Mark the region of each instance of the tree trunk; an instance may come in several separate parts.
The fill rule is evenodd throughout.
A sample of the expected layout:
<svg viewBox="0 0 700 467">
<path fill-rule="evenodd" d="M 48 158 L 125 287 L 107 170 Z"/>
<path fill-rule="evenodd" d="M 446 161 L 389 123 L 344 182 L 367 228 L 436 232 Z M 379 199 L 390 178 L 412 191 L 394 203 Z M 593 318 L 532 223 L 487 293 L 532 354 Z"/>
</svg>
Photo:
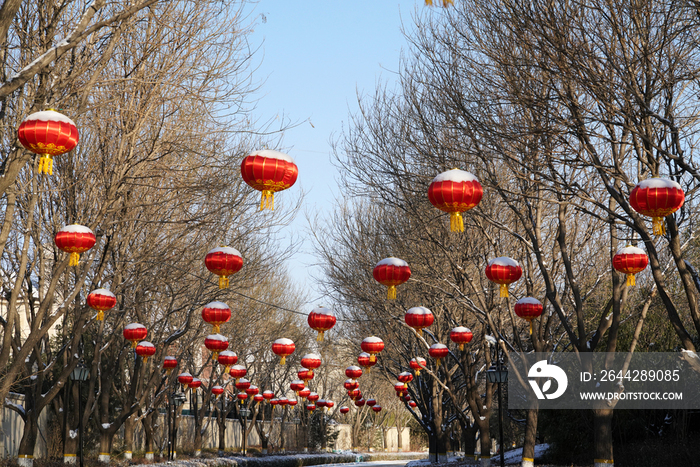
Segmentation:
<svg viewBox="0 0 700 467">
<path fill-rule="evenodd" d="M 105 463 L 109 463 L 111 454 L 113 438 L 113 434 L 111 430 L 104 430 L 100 436 L 100 447 L 98 460 Z"/>
<path fill-rule="evenodd" d="M 397 430 L 397 449 L 398 453 L 403 451 L 402 441 L 402 437 L 403 427 L 398 424 L 398 422 L 396 426 Z"/>
<path fill-rule="evenodd" d="M 477 457 L 475 453 L 476 447 L 476 434 L 478 430 L 475 425 L 471 425 L 466 427 L 462 426 L 462 440 L 463 448 L 465 455 L 465 459 L 473 461 L 473 463 L 476 463 Z"/>
<path fill-rule="evenodd" d="M 226 418 L 222 416 L 217 416 L 218 432 L 218 447 L 219 453 L 224 454 L 226 447 Z"/>
<path fill-rule="evenodd" d="M 79 435 L 79 418 L 83 414 L 78 414 L 79 398 L 78 384 L 72 384 L 70 388 L 70 395 L 66 397 L 63 404 L 63 408 L 66 425 L 66 433 L 64 433 L 64 463 L 73 464 L 77 462 L 77 458 Z M 68 410 L 69 405 L 68 400 L 73 399 L 73 410 Z"/>
<path fill-rule="evenodd" d="M 37 418 L 33 409 L 28 409 L 25 414 L 23 434 L 20 443 L 18 453 L 18 464 L 22 467 L 32 467 L 33 463 L 33 456 L 37 435 L 38 424 L 37 423 Z"/>
<path fill-rule="evenodd" d="M 145 446 L 145 459 L 148 461 L 154 461 L 154 439 L 153 426 L 155 419 L 157 416 L 157 411 L 151 412 L 142 419 L 142 425 L 144 430 Z"/>
<path fill-rule="evenodd" d="M 527 411 L 522 460 L 521 467 L 534 467 L 534 462 L 535 454 L 534 449 L 536 444 L 536 440 L 538 416 L 538 409 L 531 409 Z"/>
<path fill-rule="evenodd" d="M 486 427 L 479 430 L 480 434 L 480 440 L 481 462 L 482 467 L 486 467 L 491 465 L 491 443 L 490 430 L 487 424 Z"/>
<path fill-rule="evenodd" d="M 594 427 L 594 467 L 614 467 L 613 459 L 612 426 L 613 409 L 605 408 L 603 409 L 593 409 Z"/>
<path fill-rule="evenodd" d="M 447 456 L 447 437 L 448 439 L 447 433 L 443 430 L 439 430 L 436 439 L 436 445 L 438 462 L 442 463 L 447 462 L 448 457 Z"/>
<path fill-rule="evenodd" d="M 124 460 L 131 460 L 133 456 L 134 429 L 135 427 L 135 415 L 133 415 L 127 419 L 124 424 L 124 439 L 125 445 Z"/>
</svg>

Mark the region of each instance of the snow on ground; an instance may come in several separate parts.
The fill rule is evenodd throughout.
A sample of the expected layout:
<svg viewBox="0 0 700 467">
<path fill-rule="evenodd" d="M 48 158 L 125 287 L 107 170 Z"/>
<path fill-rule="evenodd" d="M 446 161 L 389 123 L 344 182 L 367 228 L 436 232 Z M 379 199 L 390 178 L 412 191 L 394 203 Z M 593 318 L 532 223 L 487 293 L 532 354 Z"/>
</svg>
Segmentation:
<svg viewBox="0 0 700 467">
<path fill-rule="evenodd" d="M 504 461 L 506 465 L 519 465 L 522 461 L 522 454 L 523 450 L 522 447 L 504 452 Z M 413 461 L 405 465 L 407 467 L 425 467 L 429 465 L 443 465 L 447 466 L 451 463 L 457 463 L 463 460 L 462 456 L 457 457 L 450 457 L 447 463 L 439 464 L 432 464 L 426 459 Z M 535 446 L 535 459 L 541 457 L 550 446 L 547 444 L 540 444 Z M 499 465 L 500 461 L 500 456 L 497 454 L 492 454 L 492 465 Z"/>
</svg>

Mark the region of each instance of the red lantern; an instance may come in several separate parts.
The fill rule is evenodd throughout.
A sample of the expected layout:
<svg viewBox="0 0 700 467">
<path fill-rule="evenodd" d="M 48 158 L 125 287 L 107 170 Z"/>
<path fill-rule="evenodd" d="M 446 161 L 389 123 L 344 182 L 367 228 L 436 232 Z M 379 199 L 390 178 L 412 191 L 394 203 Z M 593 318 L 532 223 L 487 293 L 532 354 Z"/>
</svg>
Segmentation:
<svg viewBox="0 0 700 467">
<path fill-rule="evenodd" d="M 406 388 L 402 382 L 397 382 L 399 383 L 395 383 L 394 388 L 398 397 L 402 397 L 404 392 Z"/>
<path fill-rule="evenodd" d="M 116 297 L 113 293 L 106 289 L 100 288 L 89 293 L 86 301 L 88 306 L 97 311 L 97 320 L 103 321 L 104 317 L 104 312 L 113 308 L 117 302 Z"/>
<path fill-rule="evenodd" d="M 246 394 L 251 397 L 257 395 L 259 392 L 259 388 L 256 386 L 252 385 L 245 389 Z"/>
<path fill-rule="evenodd" d="M 366 405 L 371 407 L 377 404 L 377 403 L 375 399 L 369 399 L 366 401 Z"/>
<path fill-rule="evenodd" d="M 366 403 L 367 402 L 363 399 L 357 399 L 359 400 L 355 400 L 354 403 L 357 407 L 363 407 Z"/>
<path fill-rule="evenodd" d="M 348 392 L 347 393 L 349 398 L 353 400 L 357 400 L 361 398 L 362 396 L 361 390 L 357 388 L 356 389 L 348 390 Z"/>
<path fill-rule="evenodd" d="M 178 382 L 183 385 L 183 390 L 187 390 L 188 387 L 190 383 L 192 383 L 193 379 L 194 379 L 192 375 L 191 374 L 187 372 L 182 372 L 178 377 Z"/>
<path fill-rule="evenodd" d="M 346 368 L 345 373 L 346 376 L 351 379 L 355 379 L 361 377 L 363 372 L 361 368 L 353 365 Z"/>
<path fill-rule="evenodd" d="M 305 384 L 303 380 L 295 380 L 290 383 L 290 389 L 294 391 L 297 395 L 298 397 L 300 391 L 305 388 Z"/>
<path fill-rule="evenodd" d="M 630 204 L 634 210 L 641 214 L 652 218 L 653 222 L 653 235 L 665 235 L 665 229 L 664 218 L 672 214 L 683 206 L 685 197 L 684 193 L 680 185 L 674 181 L 668 179 L 658 178 L 652 178 L 643 181 L 636 185 L 630 194 Z"/>
<path fill-rule="evenodd" d="M 325 399 L 321 399 L 317 401 L 316 404 L 317 407 L 325 408 L 327 403 Z"/>
<path fill-rule="evenodd" d="M 217 386 L 212 387 L 211 391 L 213 395 L 218 396 L 219 396 L 224 393 L 224 388 L 220 386 L 216 385 Z"/>
<path fill-rule="evenodd" d="M 259 402 L 263 402 L 265 399 L 262 395 L 258 394 L 253 397 L 254 402 L 259 403 Z"/>
<path fill-rule="evenodd" d="M 349 379 L 344 382 L 344 386 L 347 391 L 351 391 L 359 387 L 359 382 L 353 379 Z"/>
<path fill-rule="evenodd" d="M 294 161 L 289 155 L 273 150 L 261 150 L 252 153 L 243 159 L 241 166 L 241 172 L 243 180 L 250 186 L 255 189 L 262 192 L 260 210 L 267 209 L 274 210 L 274 193 L 280 191 L 290 188 L 296 181 L 298 174 L 298 169 Z"/>
<path fill-rule="evenodd" d="M 415 375 L 418 376 L 420 375 L 420 371 L 421 369 L 426 367 L 427 363 L 425 359 L 421 357 L 416 357 L 412 359 L 411 359 L 409 363 L 411 368 L 415 370 Z"/>
<path fill-rule="evenodd" d="M 327 400 L 325 406 L 325 407 L 329 409 L 333 407 L 334 406 L 334 402 L 330 400 Z"/>
<path fill-rule="evenodd" d="M 375 280 L 383 285 L 389 287 L 387 298 L 390 299 L 396 299 L 396 286 L 405 283 L 411 277 L 411 271 L 406 261 L 394 257 L 390 257 L 382 260 L 377 263 L 373 271 L 373 275 Z"/>
<path fill-rule="evenodd" d="M 307 382 L 313 379 L 314 377 L 314 373 L 312 370 L 302 369 L 297 372 L 298 378 L 302 380 L 303 381 Z"/>
<path fill-rule="evenodd" d="M 282 406 L 286 406 L 287 405 L 289 401 L 286 397 L 282 396 L 278 398 L 278 404 Z"/>
<path fill-rule="evenodd" d="M 286 357 L 292 354 L 295 349 L 295 345 L 293 341 L 285 338 L 281 338 L 274 341 L 272 345 L 272 352 L 281 357 L 280 364 L 283 365 L 286 363 Z"/>
<path fill-rule="evenodd" d="M 357 359 L 358 363 L 361 367 L 366 369 L 368 375 L 372 366 L 376 365 L 376 358 L 372 361 L 372 357 L 369 353 L 363 352 L 358 355 Z"/>
<path fill-rule="evenodd" d="M 320 356 L 316 354 L 310 353 L 303 356 L 301 360 L 301 366 L 305 368 L 311 372 L 311 378 L 313 378 L 313 370 L 320 367 L 322 362 Z M 302 379 L 304 378 L 299 378 Z"/>
<path fill-rule="evenodd" d="M 246 391 L 249 387 L 250 389 L 251 385 L 250 381 L 245 378 L 240 378 L 239 380 L 235 382 L 235 387 L 240 391 Z"/>
<path fill-rule="evenodd" d="M 131 347 L 135 349 L 138 342 L 144 339 L 147 335 L 147 328 L 139 323 L 132 323 L 124 327 L 123 331 L 123 335 L 125 339 L 131 342 Z"/>
<path fill-rule="evenodd" d="M 522 275 L 522 270 L 517 261 L 507 257 L 499 257 L 489 261 L 485 271 L 486 276 L 489 280 L 500 285 L 500 297 L 508 297 L 508 285 L 518 280 Z"/>
<path fill-rule="evenodd" d="M 208 252 L 205 258 L 205 267 L 211 272 L 219 276 L 219 289 L 223 289 L 228 288 L 229 284 L 228 276 L 232 275 L 239 271 L 243 265 L 243 260 L 240 252 L 233 248 L 224 246 L 212 249 Z"/>
<path fill-rule="evenodd" d="M 449 349 L 445 345 L 440 343 L 432 344 L 429 349 L 429 353 L 431 357 L 435 358 L 439 365 L 440 360 L 448 355 Z"/>
<path fill-rule="evenodd" d="M 407 402 L 411 400 L 411 399 L 410 395 L 407 394 L 403 396 L 403 400 Z"/>
<path fill-rule="evenodd" d="M 339 409 L 341 414 L 345 414 L 349 413 L 350 409 L 349 407 L 345 406 L 344 406 Z"/>
<path fill-rule="evenodd" d="M 379 413 L 382 409 L 383 408 L 379 405 L 374 405 L 373 407 L 372 405 L 372 409 L 375 413 Z"/>
<path fill-rule="evenodd" d="M 217 359 L 219 364 L 224 365 L 224 373 L 227 373 L 232 365 L 234 365 L 238 362 L 238 358 L 236 353 L 228 350 L 226 350 L 219 353 Z"/>
<path fill-rule="evenodd" d="M 315 404 L 307 404 L 306 407 L 307 410 L 311 412 L 311 411 L 315 410 L 316 406 Z"/>
<path fill-rule="evenodd" d="M 452 342 L 459 344 L 459 350 L 462 351 L 464 350 L 464 345 L 469 343 L 472 340 L 473 336 L 472 332 L 466 327 L 459 326 L 452 329 L 450 333 L 450 338 Z"/>
<path fill-rule="evenodd" d="M 56 246 L 63 251 L 70 254 L 69 266 L 79 266 L 79 254 L 89 250 L 96 244 L 96 238 L 92 230 L 85 226 L 73 224 L 64 227 L 58 231 L 54 239 Z"/>
<path fill-rule="evenodd" d="M 201 380 L 197 378 L 193 378 L 191 382 L 190 381 L 189 386 L 191 390 L 195 390 L 201 387 L 202 383 L 202 381 Z"/>
<path fill-rule="evenodd" d="M 648 265 L 649 260 L 644 250 L 632 246 L 628 246 L 617 251 L 613 258 L 613 266 L 616 271 L 627 274 L 627 280 L 626 285 L 630 287 L 635 285 L 635 274 L 636 274 L 644 270 Z"/>
<path fill-rule="evenodd" d="M 166 369 L 167 374 L 170 374 L 173 369 L 177 368 L 178 364 L 178 362 L 176 358 L 171 356 L 165 356 L 164 359 L 163 364 L 163 368 Z"/>
<path fill-rule="evenodd" d="M 270 400 L 270 403 L 273 407 L 279 405 L 279 399 L 278 399 L 275 398 Z"/>
<path fill-rule="evenodd" d="M 225 303 L 218 301 L 207 303 L 202 310 L 202 319 L 213 326 L 212 332 L 217 335 L 220 331 L 220 325 L 229 321 L 231 314 L 231 310 Z"/>
<path fill-rule="evenodd" d="M 298 396 L 304 399 L 308 398 L 308 397 L 311 393 L 311 392 L 308 387 L 305 386 L 305 387 L 298 392 Z"/>
<path fill-rule="evenodd" d="M 244 402 L 248 397 L 248 395 L 244 392 L 238 392 L 236 396 L 242 405 Z"/>
<path fill-rule="evenodd" d="M 409 401 L 408 404 L 412 409 L 417 407 L 417 403 L 414 401 Z"/>
<path fill-rule="evenodd" d="M 274 392 L 269 390 L 267 390 L 262 393 L 262 397 L 267 400 L 269 401 L 273 399 L 274 397 Z"/>
<path fill-rule="evenodd" d="M 517 316 L 528 321 L 530 325 L 530 334 L 532 334 L 532 320 L 540 316 L 543 311 L 543 306 L 541 302 L 534 298 L 530 297 L 524 297 L 517 301 L 514 307 L 514 310 Z"/>
<path fill-rule="evenodd" d="M 235 383 L 238 379 L 242 378 L 247 375 L 247 370 L 244 366 L 240 365 L 235 365 L 231 367 L 229 371 L 229 375 L 233 378 Z"/>
<path fill-rule="evenodd" d="M 292 400 L 288 400 L 287 404 L 290 406 L 294 407 L 295 406 L 298 404 L 298 401 L 293 399 Z"/>
<path fill-rule="evenodd" d="M 315 402 L 319 400 L 320 396 L 315 392 L 311 392 L 307 397 L 307 399 L 311 402 Z"/>
<path fill-rule="evenodd" d="M 144 364 L 146 364 L 149 357 L 155 355 L 156 351 L 156 347 L 151 343 L 147 341 L 142 341 L 137 344 L 135 350 L 136 354 L 143 358 Z"/>
<path fill-rule="evenodd" d="M 218 353 L 223 351 L 227 349 L 229 344 L 228 340 L 225 336 L 218 334 L 214 334 L 212 335 L 208 335 L 205 339 L 205 347 L 213 353 L 212 358 L 216 361 L 218 357 Z"/>
<path fill-rule="evenodd" d="M 363 340 L 361 344 L 361 349 L 365 352 L 369 353 L 371 362 L 376 362 L 376 354 L 380 353 L 384 348 L 384 342 L 379 338 L 375 336 L 371 336 Z"/>
<path fill-rule="evenodd" d="M 427 308 L 419 306 L 411 308 L 405 313 L 405 320 L 406 324 L 418 332 L 419 335 L 422 335 L 422 329 L 428 327 L 434 323 L 434 316 L 431 311 Z"/>
<path fill-rule="evenodd" d="M 321 342 L 323 341 L 324 333 L 332 328 L 336 323 L 336 318 L 330 309 L 320 307 L 313 310 L 308 316 L 307 322 L 311 328 L 318 332 L 317 341 Z"/>
<path fill-rule="evenodd" d="M 464 232 L 464 227 L 462 213 L 467 211 L 478 205 L 482 198 L 483 194 L 483 189 L 477 178 L 471 173 L 456 168 L 448 171 L 443 172 L 434 178 L 429 187 L 428 192 L 428 197 L 431 203 L 437 208 L 445 212 L 450 213 L 450 223 L 451 231 L 456 232 Z"/>
<path fill-rule="evenodd" d="M 413 380 L 413 374 L 409 372 L 403 372 L 399 374 L 397 379 L 402 383 L 403 383 L 403 388 L 408 388 L 407 384 Z"/>
<path fill-rule="evenodd" d="M 79 141 L 79 135 L 75 123 L 68 117 L 53 110 L 48 110 L 31 114 L 23 120 L 18 129 L 18 139 L 25 148 L 41 156 L 39 164 L 38 173 L 44 173 L 52 175 L 53 156 L 64 154 L 74 149 Z"/>
</svg>

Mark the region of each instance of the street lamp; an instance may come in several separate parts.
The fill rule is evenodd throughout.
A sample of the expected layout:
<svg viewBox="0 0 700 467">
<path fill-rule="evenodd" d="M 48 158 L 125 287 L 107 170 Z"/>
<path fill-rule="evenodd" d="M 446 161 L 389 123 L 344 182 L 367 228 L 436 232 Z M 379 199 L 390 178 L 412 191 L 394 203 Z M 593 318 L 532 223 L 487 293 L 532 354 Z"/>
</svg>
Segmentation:
<svg viewBox="0 0 700 467">
<path fill-rule="evenodd" d="M 82 383 L 88 379 L 89 375 L 89 369 L 83 362 L 79 362 L 70 374 L 70 377 L 73 382 L 78 382 L 79 392 L 78 406 L 79 428 L 79 463 L 80 467 L 83 467 L 83 424 L 82 401 Z"/>
<path fill-rule="evenodd" d="M 499 421 L 499 427 L 500 463 L 501 467 L 504 467 L 503 436 L 503 423 L 502 402 L 501 383 L 507 382 L 508 378 L 508 372 L 501 362 L 499 347 L 497 347 L 497 364 L 491 366 L 489 370 L 486 371 L 486 375 L 489 382 L 498 384 Z"/>
<path fill-rule="evenodd" d="M 181 392 L 174 392 L 171 396 L 173 407 L 172 430 L 171 431 L 171 447 L 169 456 L 169 460 L 174 460 L 176 456 L 176 425 L 177 411 L 180 406 L 185 403 L 186 399 L 186 395 Z"/>
<path fill-rule="evenodd" d="M 239 408 L 239 414 L 242 421 L 243 428 L 242 431 L 242 455 L 246 457 L 246 425 L 247 417 L 250 415 L 251 411 L 244 407 Z"/>
</svg>

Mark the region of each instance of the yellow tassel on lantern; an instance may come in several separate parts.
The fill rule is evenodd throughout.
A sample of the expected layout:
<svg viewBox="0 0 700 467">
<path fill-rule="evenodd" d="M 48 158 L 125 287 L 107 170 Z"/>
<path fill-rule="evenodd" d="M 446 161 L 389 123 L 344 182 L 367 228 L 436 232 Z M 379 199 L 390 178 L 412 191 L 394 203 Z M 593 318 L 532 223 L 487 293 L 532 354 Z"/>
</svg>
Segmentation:
<svg viewBox="0 0 700 467">
<path fill-rule="evenodd" d="M 74 253 L 70 253 L 69 267 L 70 266 L 78 266 L 79 264 L 79 253 L 73 252 Z"/>
<path fill-rule="evenodd" d="M 418 370 L 415 370 L 415 376 L 420 376 L 420 370 L 416 369 Z"/>
<path fill-rule="evenodd" d="M 260 210 L 268 209 L 270 210 L 274 210 L 274 192 L 270 190 L 263 190 L 261 197 Z"/>
<path fill-rule="evenodd" d="M 463 218 L 460 212 L 452 212 L 450 215 L 450 226 L 452 232 L 464 232 L 464 227 Z"/>
<path fill-rule="evenodd" d="M 282 356 L 280 362 L 281 365 L 285 365 L 286 363 L 286 357 L 284 356 Z"/>
<path fill-rule="evenodd" d="M 529 320 L 530 330 L 530 336 L 532 336 L 533 332 L 533 325 L 532 320 Z"/>
<path fill-rule="evenodd" d="M 376 362 L 376 356 L 375 354 L 371 354 L 370 357 L 370 362 L 372 363 Z"/>
<path fill-rule="evenodd" d="M 96 320 L 97 319 L 99 321 L 103 321 L 104 319 L 104 312 L 102 311 L 98 311 Z"/>
<path fill-rule="evenodd" d="M 629 287 L 635 286 L 636 285 L 635 276 L 634 274 L 627 274 L 627 276 L 626 285 Z"/>
<path fill-rule="evenodd" d="M 461 343 L 459 345 L 459 350 L 462 351 L 464 350 L 464 345 L 465 344 Z"/>
<path fill-rule="evenodd" d="M 212 330 L 213 334 L 219 334 L 220 330 L 220 326 L 219 324 L 215 324 L 214 326 L 213 324 Z"/>
<path fill-rule="evenodd" d="M 656 235 L 665 235 L 665 222 L 664 218 L 660 217 L 653 217 L 652 220 L 653 230 L 653 234 Z"/>
<path fill-rule="evenodd" d="M 418 332 L 418 335 L 422 337 L 423 336 L 422 329 L 423 328 L 419 329 L 418 328 L 417 334 Z"/>
<path fill-rule="evenodd" d="M 219 352 L 213 352 L 212 355 L 212 359 L 215 361 L 217 361 Z M 218 332 L 217 330 L 216 332 Z"/>
<path fill-rule="evenodd" d="M 323 342 L 324 338 L 324 331 L 319 331 L 317 337 L 317 342 Z"/>
<path fill-rule="evenodd" d="M 132 341 L 131 346 L 132 349 L 135 349 L 137 347 L 137 343 L 136 341 Z"/>
<path fill-rule="evenodd" d="M 186 391 L 188 389 L 189 385 L 187 384 L 183 384 L 183 391 Z"/>
<path fill-rule="evenodd" d="M 146 364 L 148 360 L 148 356 L 144 356 L 143 359 L 144 366 Z"/>
<path fill-rule="evenodd" d="M 219 279 L 219 289 L 224 289 L 228 288 L 229 284 L 229 280 L 228 277 L 224 276 L 220 276 Z"/>
<path fill-rule="evenodd" d="M 507 284 L 500 284 L 500 297 L 509 297 Z"/>
<path fill-rule="evenodd" d="M 393 286 L 389 286 L 388 290 L 387 299 L 392 300 L 396 299 L 397 295 L 396 290 L 396 286 L 392 285 Z"/>
<path fill-rule="evenodd" d="M 53 160 L 52 156 L 48 154 L 45 154 L 40 157 L 38 169 L 38 174 L 44 173 L 50 175 L 52 175 Z"/>
<path fill-rule="evenodd" d="M 403 385 L 404 389 L 407 389 L 408 385 L 407 387 L 407 382 L 404 382 Z"/>
</svg>

